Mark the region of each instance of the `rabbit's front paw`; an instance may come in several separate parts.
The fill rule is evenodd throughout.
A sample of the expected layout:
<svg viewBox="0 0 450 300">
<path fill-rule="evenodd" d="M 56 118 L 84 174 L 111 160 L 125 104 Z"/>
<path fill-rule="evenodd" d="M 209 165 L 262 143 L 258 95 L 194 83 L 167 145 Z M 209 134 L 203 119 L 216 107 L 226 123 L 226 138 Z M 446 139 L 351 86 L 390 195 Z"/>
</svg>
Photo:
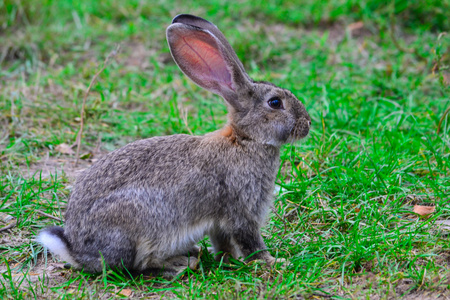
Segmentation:
<svg viewBox="0 0 450 300">
<path fill-rule="evenodd" d="M 283 258 L 276 258 L 268 254 L 261 258 L 256 260 L 257 261 L 264 263 L 271 267 L 275 265 L 275 264 L 279 264 L 284 265 L 287 263 L 287 260 Z"/>
</svg>

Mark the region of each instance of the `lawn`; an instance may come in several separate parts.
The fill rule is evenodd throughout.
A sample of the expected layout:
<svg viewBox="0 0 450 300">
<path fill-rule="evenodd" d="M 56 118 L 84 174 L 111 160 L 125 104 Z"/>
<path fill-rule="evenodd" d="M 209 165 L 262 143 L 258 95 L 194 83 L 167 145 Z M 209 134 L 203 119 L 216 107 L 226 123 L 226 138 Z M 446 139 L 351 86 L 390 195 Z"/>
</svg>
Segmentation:
<svg viewBox="0 0 450 300">
<path fill-rule="evenodd" d="M 417 299 L 450 297 L 450 159 L 450 118 L 445 112 L 450 106 L 450 1 L 378 1 L 331 0 L 327 1 L 207 1 L 136 1 L 0 0 L 0 299 L 13 299 L 149 297 L 225 299 L 279 298 L 388 299 L 394 298 Z M 181 133 L 199 135 L 221 128 L 226 123 L 226 107 L 222 99 L 198 87 L 180 72 L 170 56 L 164 30 L 178 13 L 190 13 L 211 20 L 222 30 L 253 79 L 270 81 L 293 92 L 304 104 L 312 119 L 310 135 L 302 141 L 283 147 L 273 209 L 263 230 L 263 237 L 273 256 L 287 259 L 288 263 L 270 268 L 261 263 L 220 263 L 204 251 L 198 270 L 189 270 L 173 280 L 143 276 L 135 278 L 106 269 L 100 276 L 64 269 L 62 264 L 33 240 L 37 232 L 48 225 L 63 225 L 64 212 L 76 176 L 105 154 L 138 139 Z M 87 98 L 80 161 L 77 166 L 74 143 L 80 128 L 82 103 L 91 81 L 112 51 L 116 51 L 94 84 Z M 434 213 L 422 216 L 413 212 L 415 204 L 435 207 Z M 200 245 L 208 247 L 206 238 Z"/>
</svg>

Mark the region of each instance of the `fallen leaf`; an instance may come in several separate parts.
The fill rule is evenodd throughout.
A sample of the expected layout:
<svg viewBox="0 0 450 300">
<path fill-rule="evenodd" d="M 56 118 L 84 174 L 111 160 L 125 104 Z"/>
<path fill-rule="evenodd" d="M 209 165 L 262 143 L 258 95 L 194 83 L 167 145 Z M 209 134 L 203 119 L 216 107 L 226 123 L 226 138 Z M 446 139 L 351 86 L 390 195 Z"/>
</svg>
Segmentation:
<svg viewBox="0 0 450 300">
<path fill-rule="evenodd" d="M 446 85 L 450 85 L 450 73 L 443 73 L 443 81 Z"/>
<path fill-rule="evenodd" d="M 56 146 L 55 149 L 57 151 L 60 153 L 65 154 L 70 154 L 70 155 L 74 154 L 74 152 L 71 147 L 67 144 L 66 143 L 62 143 L 62 144 Z"/>
<path fill-rule="evenodd" d="M 124 289 L 120 291 L 119 294 L 120 295 L 127 297 L 128 297 L 132 294 L 132 290 L 130 289 Z"/>
<path fill-rule="evenodd" d="M 92 157 L 92 153 L 88 152 L 89 153 L 85 153 L 81 155 L 80 154 L 80 159 L 84 159 L 82 160 L 88 159 Z"/>
<path fill-rule="evenodd" d="M 415 205 L 413 211 L 417 214 L 421 215 L 422 216 L 428 215 L 434 212 L 435 212 L 435 205 L 433 204 L 423 204 L 421 205 Z"/>
<path fill-rule="evenodd" d="M 352 23 L 347 26 L 347 28 L 351 31 L 359 29 L 363 27 L 364 27 L 364 23 L 361 21 L 353 23 Z"/>
<path fill-rule="evenodd" d="M 385 72 L 387 77 L 390 77 L 392 75 L 393 69 L 391 64 L 387 63 L 386 65 Z"/>
</svg>

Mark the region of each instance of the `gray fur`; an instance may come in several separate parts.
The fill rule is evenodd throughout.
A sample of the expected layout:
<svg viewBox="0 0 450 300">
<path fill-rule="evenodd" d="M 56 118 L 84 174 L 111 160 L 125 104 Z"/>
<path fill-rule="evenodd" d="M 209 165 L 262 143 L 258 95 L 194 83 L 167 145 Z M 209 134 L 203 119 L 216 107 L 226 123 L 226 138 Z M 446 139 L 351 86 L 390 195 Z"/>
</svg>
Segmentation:
<svg viewBox="0 0 450 300">
<path fill-rule="evenodd" d="M 198 253 L 196 243 L 205 236 L 209 235 L 215 251 L 230 254 L 236 258 L 262 259 L 271 264 L 275 261 L 267 251 L 260 232 L 273 201 L 272 194 L 279 164 L 280 145 L 302 138 L 308 134 L 311 121 L 304 107 L 291 92 L 268 83 L 251 81 L 230 45 L 223 45 L 225 37 L 217 37 L 208 29 L 198 27 L 204 23 L 208 26 L 215 25 L 197 17 L 183 15 L 175 18 L 176 22 L 168 28 L 168 38 L 173 56 L 184 72 L 199 85 L 223 96 L 229 105 L 229 122 L 223 129 L 201 136 L 175 135 L 139 140 L 109 154 L 100 160 L 78 178 L 66 211 L 63 242 L 79 267 L 91 272 L 100 272 L 102 267 L 100 252 L 109 267 L 130 269 L 142 272 L 146 270 L 161 271 L 165 274 L 175 274 L 197 259 L 187 262 L 186 256 Z M 218 48 L 231 75 L 232 83 L 224 87 L 214 81 L 204 85 L 197 71 L 189 69 L 193 62 L 184 62 L 183 52 L 176 48 L 173 35 L 178 35 L 178 39 L 187 34 L 194 39 L 198 32 L 202 39 Z M 268 104 L 268 100 L 276 96 L 282 100 L 284 109 L 273 109 Z M 52 247 L 42 240 L 44 246 Z"/>
</svg>

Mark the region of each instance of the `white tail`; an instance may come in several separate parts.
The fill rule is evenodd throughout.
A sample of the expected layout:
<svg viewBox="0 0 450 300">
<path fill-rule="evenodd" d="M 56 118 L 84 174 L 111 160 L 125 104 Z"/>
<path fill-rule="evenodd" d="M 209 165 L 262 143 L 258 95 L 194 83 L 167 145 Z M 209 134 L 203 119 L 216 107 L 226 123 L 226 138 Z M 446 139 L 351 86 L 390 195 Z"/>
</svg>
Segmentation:
<svg viewBox="0 0 450 300">
<path fill-rule="evenodd" d="M 41 232 L 37 237 L 37 241 L 49 250 L 53 254 L 59 257 L 63 261 L 70 263 L 72 267 L 76 267 L 79 265 L 72 256 L 69 251 L 68 244 L 58 236 L 52 233 L 51 230 L 45 230 Z"/>
</svg>

